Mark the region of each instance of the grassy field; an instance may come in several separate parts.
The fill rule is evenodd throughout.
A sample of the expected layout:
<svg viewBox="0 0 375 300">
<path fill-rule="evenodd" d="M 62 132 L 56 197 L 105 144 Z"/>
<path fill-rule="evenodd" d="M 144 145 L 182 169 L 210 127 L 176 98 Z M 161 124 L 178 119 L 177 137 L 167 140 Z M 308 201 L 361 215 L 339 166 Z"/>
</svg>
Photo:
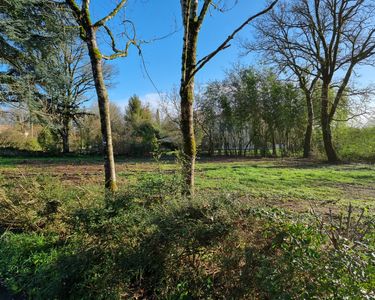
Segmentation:
<svg viewBox="0 0 375 300">
<path fill-rule="evenodd" d="M 262 205 L 277 206 L 297 211 L 307 211 L 312 205 L 322 210 L 332 209 L 336 210 L 345 207 L 350 203 L 354 206 L 375 209 L 375 166 L 368 164 L 351 164 L 329 165 L 318 162 L 299 160 L 265 159 L 261 160 L 241 159 L 217 159 L 213 160 L 199 160 L 197 166 L 197 193 L 227 193 L 234 194 L 239 198 Z M 0 158 L 0 183 L 3 188 L 11 187 L 15 188 L 23 182 L 39 180 L 58 182 L 68 189 L 78 188 L 100 192 L 103 178 L 103 172 L 100 158 L 70 157 L 72 158 L 40 158 L 36 159 L 10 158 Z M 120 160 L 117 163 L 119 186 L 123 189 L 145 177 L 178 177 L 178 166 L 172 161 L 168 161 L 157 163 L 152 160 Z"/>
<path fill-rule="evenodd" d="M 317 162 L 298 160 L 274 160 L 227 159 L 199 160 L 197 166 L 197 196 L 192 199 L 183 198 L 180 192 L 179 165 L 172 160 L 159 162 L 148 160 L 118 160 L 117 167 L 120 191 L 114 195 L 104 198 L 102 165 L 99 157 L 72 157 L 68 158 L 0 158 L 0 299 L 14 295 L 24 299 L 265 299 L 373 299 L 375 295 L 375 248 L 374 218 L 375 198 L 375 166 L 366 164 L 353 164 L 329 165 Z M 314 207 L 315 214 L 307 213 Z M 350 202 L 354 207 L 347 210 Z"/>
</svg>

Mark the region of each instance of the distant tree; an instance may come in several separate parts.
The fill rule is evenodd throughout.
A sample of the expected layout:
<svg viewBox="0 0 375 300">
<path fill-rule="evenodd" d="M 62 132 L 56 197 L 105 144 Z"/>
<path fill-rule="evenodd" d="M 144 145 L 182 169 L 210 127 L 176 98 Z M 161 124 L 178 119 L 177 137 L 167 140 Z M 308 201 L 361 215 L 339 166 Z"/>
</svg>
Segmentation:
<svg viewBox="0 0 375 300">
<path fill-rule="evenodd" d="M 70 152 L 69 143 L 69 139 L 73 121 L 77 127 L 80 125 L 80 121 L 88 112 L 83 109 L 82 105 L 90 99 L 89 92 L 95 88 L 94 81 L 90 64 L 87 60 L 87 52 L 84 44 L 80 41 L 76 41 L 74 35 L 73 38 L 63 43 L 59 44 L 54 52 L 44 60 L 44 67 L 39 69 L 39 76 L 44 78 L 42 88 L 46 94 L 45 97 L 41 97 L 38 107 L 38 111 L 33 112 L 43 124 L 45 124 L 61 138 L 64 153 Z M 113 73 L 112 68 L 108 65 L 103 65 L 103 73 L 104 79 L 108 82 L 111 78 Z"/>
<path fill-rule="evenodd" d="M 252 148 L 254 155 L 260 154 L 264 156 L 268 155 L 270 146 L 274 156 L 279 155 L 279 148 L 283 155 L 299 151 L 303 134 L 302 129 L 304 124 L 304 110 L 301 100 L 301 92 L 293 84 L 280 80 L 272 70 L 258 71 L 252 68 L 236 68 L 229 71 L 224 80 L 209 83 L 203 95 L 197 98 L 198 109 L 197 118 L 204 133 L 203 145 L 208 144 L 208 149 L 211 156 L 217 148 L 219 155 L 223 149 L 225 155 L 246 155 Z"/>
<path fill-rule="evenodd" d="M 332 133 L 331 126 L 341 101 L 345 98 L 345 95 L 350 95 L 350 82 L 357 66 L 374 63 L 375 45 L 375 3 L 371 0 L 294 0 L 292 1 L 281 1 L 278 9 L 261 23 L 264 28 L 258 28 L 265 39 L 265 48 L 269 53 L 269 47 L 275 47 L 278 58 L 283 57 L 285 65 L 295 70 L 296 75 L 299 71 L 303 76 L 299 78 L 306 95 L 314 88 L 316 81 L 320 81 L 321 85 L 320 94 L 320 120 L 324 146 L 327 157 L 330 162 L 335 162 L 339 160 L 332 141 Z M 333 88 L 334 94 L 331 102 L 329 95 Z"/>
<path fill-rule="evenodd" d="M 210 8 L 218 8 L 213 0 L 180 0 L 181 7 L 182 19 L 184 28 L 183 39 L 182 62 L 182 66 L 180 90 L 181 112 L 181 128 L 183 139 L 183 146 L 182 148 L 184 156 L 183 163 L 183 172 L 184 184 L 183 193 L 191 196 L 194 192 L 194 176 L 196 152 L 196 145 L 194 129 L 194 114 L 193 110 L 194 96 L 194 83 L 195 75 L 213 58 L 220 52 L 228 47 L 231 40 L 244 28 L 253 20 L 272 9 L 278 0 L 274 1 L 266 9 L 255 15 L 248 18 L 227 37 L 214 51 L 197 61 L 197 55 L 198 37 L 207 14 Z"/>
<path fill-rule="evenodd" d="M 149 154 L 152 150 L 152 142 L 154 138 L 159 137 L 159 131 L 157 127 L 156 121 L 153 116 L 150 110 L 147 106 L 144 106 L 138 96 L 134 95 L 129 100 L 128 105 L 125 112 L 125 130 L 129 137 L 127 140 L 131 141 L 131 146 L 130 150 L 131 154 L 136 155 L 144 155 Z"/>
<path fill-rule="evenodd" d="M 310 58 L 303 54 L 304 50 L 293 47 L 298 41 L 299 37 L 292 29 L 298 25 L 285 22 L 288 17 L 285 13 L 287 5 L 277 5 L 274 10 L 258 19 L 254 26 L 256 30 L 257 36 L 254 42 L 245 43 L 243 47 L 249 51 L 259 51 L 263 53 L 263 57 L 266 62 L 275 65 L 289 76 L 297 81 L 300 88 L 303 92 L 305 97 L 307 112 L 307 123 L 304 140 L 304 145 L 303 158 L 309 158 L 312 154 L 312 141 L 315 113 L 314 115 L 313 93 L 319 78 L 318 74 L 313 71 Z"/>
<path fill-rule="evenodd" d="M 130 124 L 135 125 L 145 121 L 151 121 L 152 117 L 151 111 L 150 111 L 148 107 L 143 106 L 141 100 L 136 94 L 129 99 L 128 105 L 126 109 L 125 116 L 125 121 Z"/>
<path fill-rule="evenodd" d="M 88 111 L 92 113 L 84 116 L 80 121 L 79 132 L 79 148 L 82 153 L 102 153 L 103 151 L 102 147 L 103 147 L 101 135 L 101 131 L 100 120 L 98 117 L 98 110 L 92 109 L 92 108 Z"/>
<path fill-rule="evenodd" d="M 196 120 L 199 126 L 202 130 L 204 134 L 204 141 L 207 145 L 208 155 L 213 156 L 216 148 L 220 148 L 221 147 L 217 144 L 221 144 L 218 126 L 219 110 L 217 100 L 217 93 L 221 91 L 216 87 L 221 83 L 217 82 L 210 82 L 201 96 L 196 98 L 197 106 Z"/>
</svg>

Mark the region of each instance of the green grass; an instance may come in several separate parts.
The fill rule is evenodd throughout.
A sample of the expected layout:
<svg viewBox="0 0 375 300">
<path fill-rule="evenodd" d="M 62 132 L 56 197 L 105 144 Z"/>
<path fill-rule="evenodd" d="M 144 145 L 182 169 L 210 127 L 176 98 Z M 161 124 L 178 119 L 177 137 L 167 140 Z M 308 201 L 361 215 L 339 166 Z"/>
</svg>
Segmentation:
<svg viewBox="0 0 375 300">
<path fill-rule="evenodd" d="M 375 281 L 373 214 L 374 202 L 374 166 L 357 164 L 335 165 L 289 160 L 202 161 L 197 164 L 197 198 L 191 199 L 181 198 L 178 166 L 171 161 L 158 163 L 148 160 L 121 160 L 117 165 L 120 190 L 114 197 L 104 197 L 102 168 L 99 158 L 86 159 L 82 158 L 2 159 L 0 182 L 0 278 L 13 295 L 24 291 L 33 299 L 181 299 L 348 299 L 374 296 L 372 288 Z M 355 206 L 350 220 L 344 216 L 342 223 L 338 217 L 348 201 Z M 331 207 L 336 214 L 328 224 L 325 214 Z M 310 204 L 316 204 L 317 217 L 309 214 Z M 360 207 L 371 207 L 360 218 Z M 349 229 L 338 224 L 353 224 Z"/>
<path fill-rule="evenodd" d="M 270 162 L 268 163 L 234 163 L 221 165 L 219 164 L 203 164 L 198 166 L 198 173 L 197 182 L 198 188 L 203 190 L 208 189 L 218 190 L 228 192 L 237 192 L 257 198 L 272 199 L 284 201 L 298 201 L 302 200 L 323 201 L 332 201 L 338 204 L 345 204 L 349 201 L 361 206 L 374 205 L 375 197 L 375 167 L 367 165 L 345 165 L 335 166 L 323 165 L 293 166 Z"/>
<path fill-rule="evenodd" d="M 352 164 L 330 165 L 317 162 L 307 162 L 295 160 L 258 160 L 224 161 L 197 161 L 196 184 L 198 193 L 234 193 L 239 197 L 253 201 L 272 203 L 274 205 L 283 205 L 300 210 L 310 206 L 310 202 L 319 205 L 324 205 L 328 208 L 336 207 L 341 208 L 351 202 L 353 206 L 375 208 L 375 166 L 370 164 Z M 6 176 L 17 174 L 27 176 L 31 180 L 37 176 L 55 177 L 63 182 L 69 188 L 75 185 L 97 190 L 101 188 L 102 180 L 101 166 L 102 162 L 100 157 L 93 157 L 78 156 L 74 157 L 38 158 L 0 158 L 0 185 L 10 184 Z M 120 189 L 136 182 L 147 174 L 158 177 L 162 172 L 166 176 L 176 177 L 178 173 L 178 166 L 171 160 L 157 164 L 150 159 L 133 159 L 129 160 L 122 158 L 117 160 L 117 167 Z M 77 178 L 73 183 L 67 180 L 68 176 Z M 89 169 L 95 168 L 95 172 Z M 63 168 L 66 164 L 68 169 Z"/>
<path fill-rule="evenodd" d="M 319 205 L 324 204 L 340 207 L 346 206 L 351 202 L 354 206 L 375 208 L 375 169 L 374 165 L 358 164 L 330 165 L 318 163 L 303 163 L 276 160 L 272 161 L 213 162 L 202 162 L 197 164 L 196 183 L 198 193 L 235 193 L 239 196 L 255 200 L 270 201 L 277 203 L 294 202 L 296 206 L 307 206 L 310 201 Z M 119 173 L 120 177 L 133 181 L 139 176 L 138 171 L 130 169 Z M 174 169 L 174 165 L 166 164 L 160 168 L 166 172 L 170 172 Z M 149 167 L 143 173 L 155 174 L 154 169 Z"/>
</svg>

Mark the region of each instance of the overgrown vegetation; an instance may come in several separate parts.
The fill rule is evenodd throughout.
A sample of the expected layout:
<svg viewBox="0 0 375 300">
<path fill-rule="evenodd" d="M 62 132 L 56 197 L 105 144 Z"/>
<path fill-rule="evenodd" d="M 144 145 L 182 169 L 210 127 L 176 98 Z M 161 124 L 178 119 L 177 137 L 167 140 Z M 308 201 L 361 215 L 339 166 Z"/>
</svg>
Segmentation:
<svg viewBox="0 0 375 300">
<path fill-rule="evenodd" d="M 331 219 L 314 214 L 298 215 L 278 209 L 257 208 L 233 195 L 198 197 L 192 201 L 181 198 L 175 177 L 157 176 L 147 177 L 106 201 L 99 193 L 89 193 L 82 189 L 70 187 L 68 191 L 57 183 L 40 178 L 28 186 L 21 182 L 12 187 L 6 186 L 2 188 L 1 201 L 0 276 L 12 293 L 25 293 L 32 299 L 126 299 L 132 298 L 163 299 L 299 299 L 303 298 L 336 299 L 370 299 L 374 296 L 374 220 L 368 212 L 355 211 Z"/>
<path fill-rule="evenodd" d="M 373 0 L 276 0 L 248 4 L 224 26 L 212 26 L 206 17 L 219 13 L 235 13 L 239 1 L 183 0 L 169 4 L 153 1 L 27 0 L 0 0 L 0 299 L 170 299 L 375 299 L 375 166 L 375 133 L 373 109 L 374 85 L 354 81 L 357 75 L 368 75 L 375 59 L 375 5 Z M 247 52 L 259 51 L 260 59 L 250 67 L 238 64 L 229 69 L 221 80 L 206 82 L 199 89 L 195 84 L 195 76 L 221 52 L 227 49 L 242 31 L 241 48 Z M 171 53 L 176 51 L 170 43 L 167 49 L 143 52 L 143 46 L 171 37 L 175 33 L 183 38 L 180 85 L 169 94 L 158 90 L 158 85 L 170 86 L 177 78 L 151 78 L 176 74 L 167 66 L 176 64 Z M 103 61 L 129 57 L 129 67 L 119 83 L 122 92 L 109 95 L 116 69 Z M 159 35 L 156 24 L 167 28 L 165 12 L 178 16 L 183 29 Z M 143 74 L 159 94 L 151 94 L 136 76 L 133 49 L 139 53 Z M 132 96 L 123 108 L 109 101 L 133 92 L 127 88 L 136 88 L 144 97 Z M 147 17 L 152 6 L 157 10 L 158 22 Z M 147 69 L 155 59 L 144 55 L 157 55 L 158 67 Z M 247 42 L 246 28 L 256 34 Z M 203 79 L 219 75 L 206 70 Z M 239 21 L 229 34 L 224 32 Z M 150 41 L 138 33 L 148 34 Z"/>
</svg>

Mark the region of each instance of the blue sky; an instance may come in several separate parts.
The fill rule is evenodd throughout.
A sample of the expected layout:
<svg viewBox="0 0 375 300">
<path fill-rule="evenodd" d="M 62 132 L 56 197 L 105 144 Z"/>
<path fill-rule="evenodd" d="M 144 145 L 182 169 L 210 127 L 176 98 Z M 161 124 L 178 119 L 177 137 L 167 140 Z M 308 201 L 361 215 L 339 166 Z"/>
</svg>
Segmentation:
<svg viewBox="0 0 375 300">
<path fill-rule="evenodd" d="M 161 93 L 169 92 L 173 87 L 179 83 L 180 73 L 180 62 L 182 43 L 182 34 L 180 4 L 180 0 L 129 0 L 127 7 L 117 18 L 110 23 L 111 27 L 119 34 L 123 27 L 119 21 L 125 18 L 132 20 L 136 27 L 138 40 L 151 40 L 173 32 L 172 36 L 141 46 L 148 72 L 156 86 Z M 249 16 L 261 10 L 266 4 L 266 0 L 239 0 L 236 6 L 232 5 L 236 0 L 225 0 L 230 9 L 224 13 L 213 11 L 208 15 L 200 36 L 198 52 L 198 57 L 202 57 L 214 49 L 240 24 Z M 130 52 L 128 57 L 111 62 L 116 68 L 118 73 L 114 81 L 117 85 L 109 90 L 111 101 L 123 107 L 131 95 L 136 94 L 148 102 L 157 101 L 157 92 L 142 68 L 142 62 L 136 49 L 134 47 Z M 253 56 L 240 57 L 239 38 L 252 38 L 252 27 L 248 27 L 232 42 L 232 46 L 222 52 L 209 63 L 197 76 L 197 82 L 203 84 L 211 80 L 220 79 L 224 76 L 226 69 L 230 68 L 232 64 L 239 62 L 246 64 L 255 64 L 257 59 Z M 92 13 L 94 18 L 98 18 L 104 15 L 115 6 L 117 0 L 92 0 Z M 365 68 L 359 72 L 362 76 L 361 81 L 366 82 L 374 81 L 375 75 L 375 68 Z M 107 50 L 106 42 L 102 39 L 102 49 Z M 122 43 L 125 39 L 118 35 L 118 39 Z"/>
<path fill-rule="evenodd" d="M 130 0 L 125 10 L 126 18 L 132 20 L 136 26 L 138 39 L 148 40 L 174 33 L 168 37 L 142 46 L 143 54 L 148 71 L 158 90 L 163 93 L 171 90 L 174 85 L 178 85 L 180 78 L 180 62 L 182 43 L 182 34 L 180 4 L 180 0 Z M 239 0 L 238 4 L 233 7 L 234 0 L 228 0 L 228 7 L 232 8 L 224 13 L 214 11 L 208 15 L 200 36 L 198 53 L 198 57 L 202 57 L 214 49 L 241 23 L 249 16 L 257 12 L 265 6 L 265 0 L 257 1 Z M 136 49 L 134 47 L 130 52 L 128 57 L 119 59 L 110 63 L 116 66 L 118 73 L 115 79 L 116 85 L 109 90 L 111 101 L 125 106 L 127 100 L 131 95 L 136 94 L 149 101 L 156 97 L 157 92 L 143 70 L 141 60 Z M 226 69 L 230 68 L 231 64 L 238 62 L 240 52 L 238 39 L 236 39 L 230 48 L 222 52 L 207 65 L 197 76 L 197 82 L 203 84 L 208 81 L 222 78 Z M 92 12 L 94 17 L 98 18 L 115 6 L 115 0 L 93 0 L 92 5 Z M 109 24 L 119 33 L 122 26 L 118 21 L 124 18 L 123 13 L 115 20 Z M 250 27 L 242 33 L 241 37 L 251 37 Z M 248 64 L 254 59 L 249 57 L 241 58 L 241 62 Z M 102 46 L 106 51 L 106 44 L 103 39 Z M 118 40 L 124 41 L 119 35 Z"/>
</svg>

